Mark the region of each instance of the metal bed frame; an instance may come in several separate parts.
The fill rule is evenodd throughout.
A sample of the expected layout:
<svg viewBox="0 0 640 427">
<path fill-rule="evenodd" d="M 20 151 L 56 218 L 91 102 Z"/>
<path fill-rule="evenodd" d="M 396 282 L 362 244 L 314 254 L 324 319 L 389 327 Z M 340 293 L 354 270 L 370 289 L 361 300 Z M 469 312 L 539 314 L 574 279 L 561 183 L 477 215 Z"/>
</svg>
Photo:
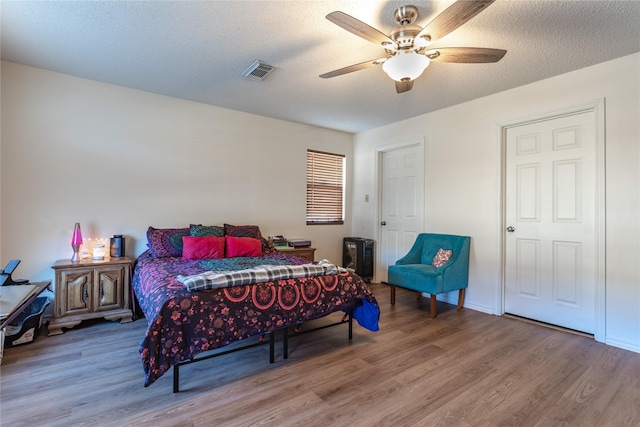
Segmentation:
<svg viewBox="0 0 640 427">
<path fill-rule="evenodd" d="M 274 331 L 268 333 L 269 339 L 265 342 L 263 334 L 258 342 L 235 348 L 202 356 L 197 356 L 188 360 L 177 363 L 173 367 L 173 393 L 179 392 L 180 371 L 180 367 L 190 364 L 229 354 L 269 343 L 269 360 L 272 365 L 275 361 L 275 333 L 281 331 L 282 333 L 283 359 L 288 359 L 288 338 L 347 323 L 348 325 L 348 340 L 351 341 L 353 337 L 353 307 L 347 309 L 345 314 L 340 321 L 302 331 L 299 329 L 300 325 L 296 326 L 293 333 L 289 333 L 290 326 Z M 325 314 L 327 315 L 331 314 L 334 312 Z M 216 352 L 216 349 L 211 350 Z"/>
</svg>

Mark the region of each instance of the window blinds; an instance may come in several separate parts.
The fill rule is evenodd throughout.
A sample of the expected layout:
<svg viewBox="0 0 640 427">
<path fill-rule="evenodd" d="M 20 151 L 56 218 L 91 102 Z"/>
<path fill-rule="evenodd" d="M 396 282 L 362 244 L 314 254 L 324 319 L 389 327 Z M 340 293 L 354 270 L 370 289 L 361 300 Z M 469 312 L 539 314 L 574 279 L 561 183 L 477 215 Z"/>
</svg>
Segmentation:
<svg viewBox="0 0 640 427">
<path fill-rule="evenodd" d="M 308 225 L 321 224 L 344 224 L 344 175 L 345 159 L 344 155 L 308 150 L 307 155 L 307 192 L 306 221 Z"/>
</svg>

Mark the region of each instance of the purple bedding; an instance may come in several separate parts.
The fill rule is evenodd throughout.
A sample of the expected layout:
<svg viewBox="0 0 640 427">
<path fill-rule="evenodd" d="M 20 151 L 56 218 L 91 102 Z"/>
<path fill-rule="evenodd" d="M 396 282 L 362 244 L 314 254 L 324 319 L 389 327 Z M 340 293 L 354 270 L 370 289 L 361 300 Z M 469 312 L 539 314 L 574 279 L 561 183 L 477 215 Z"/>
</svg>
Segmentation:
<svg viewBox="0 0 640 427">
<path fill-rule="evenodd" d="M 283 265 L 299 265 L 309 261 L 277 253 L 258 258 L 229 258 L 210 260 L 184 260 L 175 257 L 155 258 L 147 251 L 138 258 L 134 271 L 133 286 L 138 302 L 148 322 L 148 328 L 139 349 L 145 375 L 145 387 L 150 385 L 177 363 L 190 359 L 202 352 L 218 348 L 243 339 L 291 326 L 335 312 L 358 306 L 353 315 L 361 326 L 373 331 L 377 330 L 379 310 L 376 300 L 368 287 L 360 277 L 350 272 L 321 276 L 282 280 L 211 290 L 190 292 L 175 276 L 196 274 L 211 270 L 222 271 L 240 270 L 266 264 Z"/>
</svg>

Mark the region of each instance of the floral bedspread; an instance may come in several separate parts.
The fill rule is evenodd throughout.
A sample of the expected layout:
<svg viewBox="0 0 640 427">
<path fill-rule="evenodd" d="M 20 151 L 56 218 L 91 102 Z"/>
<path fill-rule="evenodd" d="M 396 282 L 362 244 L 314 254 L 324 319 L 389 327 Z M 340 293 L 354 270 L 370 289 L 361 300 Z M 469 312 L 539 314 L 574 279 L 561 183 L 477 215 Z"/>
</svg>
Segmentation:
<svg viewBox="0 0 640 427">
<path fill-rule="evenodd" d="M 281 265 L 299 265 L 309 261 L 283 254 L 272 254 L 257 258 L 230 258 L 211 260 L 183 260 L 179 258 L 154 258 L 146 251 L 137 260 L 132 284 L 139 304 L 148 322 L 148 327 L 139 349 L 142 360 L 146 387 L 153 383 L 177 363 L 190 359 L 202 352 L 218 348 L 243 339 L 291 326 L 359 305 L 354 317 L 361 326 L 376 331 L 379 309 L 375 298 L 366 284 L 360 277 L 348 271 L 332 275 L 297 278 L 203 291 L 190 291 L 176 279 L 178 275 L 192 275 L 211 270 L 220 271 L 240 270 L 266 264 Z"/>
</svg>

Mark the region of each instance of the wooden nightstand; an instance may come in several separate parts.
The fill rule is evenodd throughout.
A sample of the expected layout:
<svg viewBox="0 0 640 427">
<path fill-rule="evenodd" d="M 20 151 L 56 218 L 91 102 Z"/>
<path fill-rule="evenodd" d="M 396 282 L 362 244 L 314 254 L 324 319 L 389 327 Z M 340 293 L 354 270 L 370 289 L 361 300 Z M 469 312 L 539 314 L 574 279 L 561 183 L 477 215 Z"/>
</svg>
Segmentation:
<svg viewBox="0 0 640 427">
<path fill-rule="evenodd" d="M 131 307 L 130 287 L 132 259 L 125 257 L 100 260 L 84 260 L 73 263 L 69 260 L 59 260 L 52 267 L 55 271 L 55 290 L 54 317 L 49 324 L 49 336 L 63 333 L 62 328 L 72 328 L 84 320 L 96 318 L 104 318 L 110 320 L 121 319 L 121 323 L 131 322 L 133 314 Z"/>
<path fill-rule="evenodd" d="M 315 255 L 314 255 L 316 248 L 310 247 L 301 247 L 297 248 L 291 247 L 274 247 L 279 252 L 307 259 L 311 261 L 315 261 Z"/>
</svg>

